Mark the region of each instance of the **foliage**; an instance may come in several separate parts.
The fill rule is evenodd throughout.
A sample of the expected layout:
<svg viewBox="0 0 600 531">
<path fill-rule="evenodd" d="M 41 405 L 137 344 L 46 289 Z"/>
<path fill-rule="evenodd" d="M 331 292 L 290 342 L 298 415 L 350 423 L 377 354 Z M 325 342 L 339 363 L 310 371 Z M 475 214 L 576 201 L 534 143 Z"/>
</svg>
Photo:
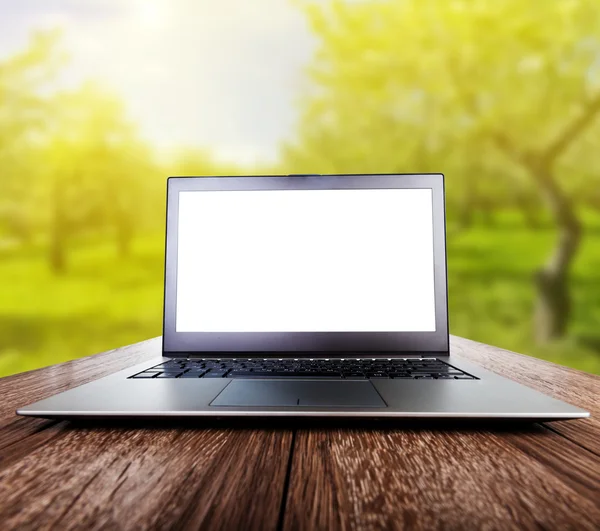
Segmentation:
<svg viewBox="0 0 600 531">
<path fill-rule="evenodd" d="M 284 165 L 308 172 L 370 172 L 429 171 L 446 173 L 448 181 L 448 201 L 455 216 L 503 204 L 521 208 L 529 222 L 532 211 L 540 204 L 537 184 L 527 179 L 528 170 L 517 155 L 569 149 L 560 162 L 560 185 L 579 199 L 598 195 L 600 176 L 592 170 L 600 125 L 591 122 L 588 130 L 571 131 L 574 119 L 597 111 L 600 92 L 600 43 L 596 22 L 600 17 L 600 4 L 594 0 L 570 0 L 562 2 L 537 2 L 474 0 L 409 0 L 402 2 L 379 0 L 368 2 L 347 2 L 309 3 L 305 5 L 314 34 L 319 38 L 319 47 L 307 72 L 312 84 L 300 104 L 301 115 L 296 138 L 285 147 Z"/>
<path fill-rule="evenodd" d="M 87 238 L 73 245 L 69 274 L 58 278 L 49 271 L 43 249 L 23 250 L 0 257 L 0 277 L 11 281 L 0 284 L 0 376 L 72 359 L 160 335 L 162 318 L 163 233 L 138 236 L 127 259 L 116 261 L 112 242 Z M 591 219 L 596 228 L 584 246 L 574 269 L 574 280 L 577 309 L 574 319 L 572 338 L 542 349 L 534 345 L 529 334 L 533 293 L 530 281 L 531 270 L 553 240 L 551 230 L 541 233 L 524 228 L 516 212 L 498 213 L 495 229 L 478 226 L 449 238 L 450 323 L 451 333 L 533 355 L 573 367 L 600 374 L 600 358 L 597 354 L 600 337 L 596 326 L 600 316 L 600 299 L 595 288 L 600 260 L 600 218 L 595 214 Z"/>
<path fill-rule="evenodd" d="M 596 190 L 600 181 L 590 167 L 598 152 L 590 139 L 600 131 L 596 118 L 600 112 L 600 45 L 596 22 L 600 17 L 600 4 L 594 0 L 571 0 L 563 2 L 522 2 L 518 0 L 426 0 L 347 2 L 334 0 L 324 5 L 311 3 L 305 7 L 320 45 L 308 72 L 313 84 L 311 93 L 302 101 L 298 137 L 286 147 L 285 164 L 313 172 L 444 172 L 447 177 L 449 216 L 463 226 L 471 224 L 473 214 L 480 210 L 487 218 L 493 208 L 512 206 L 521 209 L 529 226 L 539 225 L 539 205 L 543 200 L 557 232 L 555 247 L 543 266 L 536 268 L 535 283 L 537 294 L 535 336 L 543 342 L 564 336 L 571 311 L 569 273 L 581 241 L 581 225 L 574 202 L 586 190 Z"/>
<path fill-rule="evenodd" d="M 31 218 L 35 210 L 33 194 L 31 193 L 32 181 L 38 177 L 39 171 L 40 136 L 44 131 L 47 118 L 52 106 L 49 99 L 40 92 L 55 75 L 62 63 L 64 58 L 58 47 L 59 36 L 56 32 L 36 34 L 32 39 L 29 47 L 20 53 L 0 63 L 0 235 L 3 231 L 7 236 L 22 242 L 28 242 L 31 238 Z"/>
<path fill-rule="evenodd" d="M 61 362 L 160 335 L 162 318 L 163 239 L 161 233 L 137 238 L 128 257 L 119 261 L 115 257 L 114 247 L 110 241 L 86 238 L 72 243 L 70 268 L 68 274 L 57 277 L 48 268 L 44 248 L 32 248 L 13 251 L 0 259 L 0 277 L 11 281 L 0 283 L 0 376 Z"/>
<path fill-rule="evenodd" d="M 409 0 L 404 2 L 377 0 L 371 2 L 330 2 L 326 5 L 310 3 L 306 10 L 320 45 L 308 73 L 313 82 L 312 90 L 303 101 L 298 142 L 291 146 L 289 156 L 314 165 L 312 169 L 345 170 L 358 167 L 360 171 L 398 171 L 415 162 L 435 171 L 447 157 L 485 162 L 481 150 L 498 136 L 506 137 L 523 151 L 541 148 L 561 134 L 564 123 L 595 97 L 600 87 L 600 45 L 596 22 L 600 16 L 600 4 L 592 0 L 570 0 L 563 2 L 522 2 L 518 0 L 486 1 Z M 508 162 L 492 152 L 487 154 L 497 159 L 484 164 L 493 167 Z"/>
<path fill-rule="evenodd" d="M 36 33 L 25 50 L 0 62 L 0 279 L 0 376 L 112 348 L 160 334 L 161 317 L 165 178 L 170 175 L 223 175 L 265 173 L 445 172 L 447 178 L 450 332 L 600 374 L 600 336 L 596 328 L 600 315 L 600 185 L 598 140 L 600 104 L 600 4 L 595 0 L 521 2 L 516 0 L 374 0 L 367 2 L 334 0 L 302 3 L 319 45 L 307 70 L 308 85 L 302 95 L 296 132 L 283 147 L 278 168 L 251 168 L 218 162 L 210 151 L 199 146 L 182 146 L 169 156 L 159 157 L 128 115 L 124 102 L 96 81 L 66 91 L 57 89 L 56 81 L 67 58 L 58 32 Z M 538 346 L 532 333 L 541 266 L 553 247 L 558 252 L 566 240 L 570 253 L 555 253 L 565 264 L 557 279 L 568 288 L 574 304 L 560 304 L 570 319 L 569 334 L 544 346 Z M 562 303 L 564 294 L 553 288 L 554 300 Z"/>
</svg>

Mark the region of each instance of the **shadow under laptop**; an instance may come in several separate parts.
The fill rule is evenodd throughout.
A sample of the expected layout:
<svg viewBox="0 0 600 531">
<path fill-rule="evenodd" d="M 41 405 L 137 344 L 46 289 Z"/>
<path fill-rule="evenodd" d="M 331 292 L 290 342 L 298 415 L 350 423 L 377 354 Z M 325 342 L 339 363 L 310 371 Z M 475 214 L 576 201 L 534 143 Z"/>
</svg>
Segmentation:
<svg viewBox="0 0 600 531">
<path fill-rule="evenodd" d="M 238 417 L 184 418 L 124 418 L 86 418 L 70 420 L 66 429 L 107 429 L 105 428 L 128 430 L 132 429 L 155 430 L 171 429 L 192 430 L 217 429 L 230 430 L 268 430 L 272 431 L 307 430 L 343 430 L 436 431 L 480 432 L 484 431 L 500 433 L 539 433 L 542 428 L 540 424 L 529 419 L 387 419 L 365 418 L 343 418 L 277 417 L 254 417 L 248 418 Z"/>
</svg>

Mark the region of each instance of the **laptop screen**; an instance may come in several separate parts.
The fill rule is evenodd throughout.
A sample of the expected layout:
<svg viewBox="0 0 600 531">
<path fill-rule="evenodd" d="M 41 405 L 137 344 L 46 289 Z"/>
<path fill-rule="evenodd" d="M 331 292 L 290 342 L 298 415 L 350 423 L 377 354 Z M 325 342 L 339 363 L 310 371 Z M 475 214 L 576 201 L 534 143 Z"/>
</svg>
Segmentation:
<svg viewBox="0 0 600 531">
<path fill-rule="evenodd" d="M 432 189 L 341 189 L 326 190 L 180 191 L 179 198 L 176 321 L 176 332 L 431 332 L 436 330 L 434 288 Z"/>
</svg>

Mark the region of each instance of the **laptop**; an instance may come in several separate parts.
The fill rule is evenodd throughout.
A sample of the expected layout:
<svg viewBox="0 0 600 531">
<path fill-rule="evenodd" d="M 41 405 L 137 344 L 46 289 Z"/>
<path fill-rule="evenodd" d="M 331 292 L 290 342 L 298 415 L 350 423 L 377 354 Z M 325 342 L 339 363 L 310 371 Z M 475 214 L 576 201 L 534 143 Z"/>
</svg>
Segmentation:
<svg viewBox="0 0 600 531">
<path fill-rule="evenodd" d="M 445 234 L 444 179 L 442 174 L 382 175 L 313 175 L 168 178 L 163 343 L 163 356 L 18 409 L 17 414 L 54 418 L 117 417 L 246 417 L 501 418 L 543 420 L 589 417 L 588 412 L 542 394 L 452 355 L 449 348 Z"/>
</svg>

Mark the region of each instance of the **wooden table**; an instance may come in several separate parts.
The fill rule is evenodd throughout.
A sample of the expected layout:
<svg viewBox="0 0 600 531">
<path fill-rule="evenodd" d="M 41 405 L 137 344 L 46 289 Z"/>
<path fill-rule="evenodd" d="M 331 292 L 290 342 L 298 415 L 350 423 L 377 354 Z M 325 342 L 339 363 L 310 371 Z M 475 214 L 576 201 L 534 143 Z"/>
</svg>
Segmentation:
<svg viewBox="0 0 600 531">
<path fill-rule="evenodd" d="M 451 429 L 433 425 L 367 425 L 287 424 L 209 425 L 132 426 L 128 425 L 81 425 L 15 416 L 15 408 L 159 355 L 159 338 L 105 353 L 0 380 L 0 529 L 84 528 L 167 529 L 403 529 L 600 529 L 600 377 L 455 337 L 451 340 L 453 352 L 496 372 L 593 412 L 590 419 L 529 425 L 467 425 Z"/>
</svg>

